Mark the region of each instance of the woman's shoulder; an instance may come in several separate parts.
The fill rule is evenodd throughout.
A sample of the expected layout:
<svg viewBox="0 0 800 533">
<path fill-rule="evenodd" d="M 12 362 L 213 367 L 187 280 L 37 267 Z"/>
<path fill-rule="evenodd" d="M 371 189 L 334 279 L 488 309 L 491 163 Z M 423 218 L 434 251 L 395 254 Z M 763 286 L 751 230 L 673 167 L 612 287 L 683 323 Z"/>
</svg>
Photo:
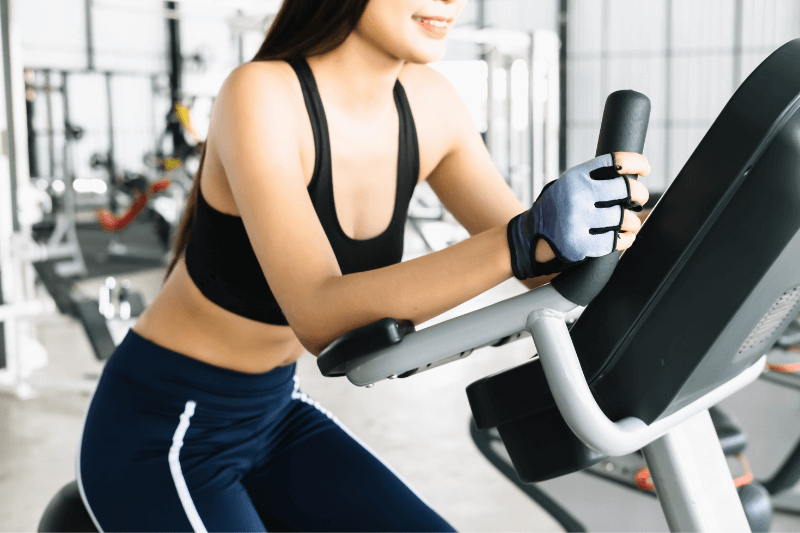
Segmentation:
<svg viewBox="0 0 800 533">
<path fill-rule="evenodd" d="M 236 67 L 227 77 L 221 87 L 215 107 L 227 114 L 234 113 L 242 116 L 265 117 L 272 117 L 271 123 L 287 125 L 296 114 L 303 111 L 303 101 L 299 83 L 292 67 L 284 61 L 252 61 Z"/>
<path fill-rule="evenodd" d="M 238 66 L 229 74 L 223 85 L 223 89 L 230 86 L 238 88 L 247 87 L 256 88 L 260 91 L 265 88 L 274 91 L 292 89 L 292 82 L 296 80 L 296 76 L 290 64 L 285 61 L 270 60 L 268 61 L 251 61 Z"/>
<path fill-rule="evenodd" d="M 251 143 L 261 146 L 276 146 L 295 143 L 300 137 L 296 116 L 305 111 L 300 87 L 291 65 L 282 61 L 259 61 L 245 63 L 236 67 L 224 81 L 214 105 L 208 137 L 211 152 L 219 154 L 231 148 L 226 143 Z M 284 155 L 288 156 L 290 152 L 273 154 L 278 161 Z"/>
</svg>

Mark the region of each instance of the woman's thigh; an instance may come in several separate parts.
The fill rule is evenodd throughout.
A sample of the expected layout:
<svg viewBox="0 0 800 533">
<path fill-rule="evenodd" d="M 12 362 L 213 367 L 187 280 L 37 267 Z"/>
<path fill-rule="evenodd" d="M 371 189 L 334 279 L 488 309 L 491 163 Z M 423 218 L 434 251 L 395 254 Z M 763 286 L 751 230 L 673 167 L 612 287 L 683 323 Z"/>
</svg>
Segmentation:
<svg viewBox="0 0 800 533">
<path fill-rule="evenodd" d="M 77 477 L 84 501 L 96 524 L 103 531 L 264 531 L 264 527 L 231 462 L 222 457 L 192 452 L 199 437 L 190 424 L 195 405 L 189 401 L 184 412 L 165 404 L 155 413 L 145 414 L 125 409 L 120 400 L 102 391 L 93 400 L 79 454 Z M 101 385 L 110 385 L 114 380 L 106 379 Z M 118 389 L 125 389 L 117 381 Z"/>
<path fill-rule="evenodd" d="M 280 416 L 292 402 L 294 366 L 258 375 L 243 374 L 211 366 L 157 346 L 131 332 L 107 363 L 87 412 L 79 452 L 77 474 L 84 502 L 101 530 L 124 531 L 263 531 L 264 527 L 240 479 L 256 465 L 263 448 L 260 439 L 280 422 Z"/>
<path fill-rule="evenodd" d="M 114 485 L 101 486 L 94 482 L 87 484 L 84 488 L 88 495 L 88 502 L 102 531 L 192 531 L 196 532 L 231 531 L 266 531 L 264 526 L 247 493 L 240 483 L 200 489 L 187 488 L 185 496 L 180 496 L 172 475 L 163 468 L 140 468 L 135 472 L 130 472 L 122 478 L 117 478 Z"/>
<path fill-rule="evenodd" d="M 294 401 L 280 443 L 262 466 L 248 474 L 242 481 L 267 529 L 306 531 L 453 531 L 453 527 L 444 520 L 387 465 L 375 455 L 334 417 L 317 403 L 295 390 Z"/>
</svg>

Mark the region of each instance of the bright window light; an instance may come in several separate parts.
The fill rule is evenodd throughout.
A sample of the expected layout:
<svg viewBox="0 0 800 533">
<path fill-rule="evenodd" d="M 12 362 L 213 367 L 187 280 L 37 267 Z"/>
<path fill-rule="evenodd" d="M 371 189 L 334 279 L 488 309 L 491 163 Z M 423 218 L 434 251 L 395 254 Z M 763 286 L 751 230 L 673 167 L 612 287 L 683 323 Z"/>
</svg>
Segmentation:
<svg viewBox="0 0 800 533">
<path fill-rule="evenodd" d="M 107 190 L 107 185 L 104 180 L 95 178 L 78 178 L 73 181 L 73 187 L 76 192 L 81 193 L 91 193 L 104 194 Z"/>
<path fill-rule="evenodd" d="M 465 60 L 463 61 L 442 61 L 431 63 L 430 66 L 439 72 L 452 83 L 459 95 L 465 103 L 474 122 L 480 131 L 486 131 L 487 127 L 486 118 L 486 108 L 488 73 L 487 62 L 479 60 Z"/>
</svg>

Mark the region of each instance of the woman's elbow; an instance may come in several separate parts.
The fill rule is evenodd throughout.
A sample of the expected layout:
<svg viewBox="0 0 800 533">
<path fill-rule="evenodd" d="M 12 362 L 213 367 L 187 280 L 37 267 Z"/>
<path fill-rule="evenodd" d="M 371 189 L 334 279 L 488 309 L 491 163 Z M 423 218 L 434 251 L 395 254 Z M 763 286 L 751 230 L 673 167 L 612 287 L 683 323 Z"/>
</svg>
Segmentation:
<svg viewBox="0 0 800 533">
<path fill-rule="evenodd" d="M 292 328 L 295 335 L 303 347 L 310 353 L 316 357 L 335 339 L 331 339 L 326 333 L 327 329 L 323 320 L 316 316 L 311 316 L 300 319 L 296 319 L 288 318 L 289 323 Z"/>
</svg>

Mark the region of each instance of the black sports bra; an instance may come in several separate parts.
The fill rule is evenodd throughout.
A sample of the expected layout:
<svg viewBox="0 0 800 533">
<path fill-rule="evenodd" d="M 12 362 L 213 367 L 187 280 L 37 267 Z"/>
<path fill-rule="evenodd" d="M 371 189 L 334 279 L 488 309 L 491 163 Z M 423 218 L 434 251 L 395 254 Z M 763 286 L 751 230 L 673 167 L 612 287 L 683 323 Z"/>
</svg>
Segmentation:
<svg viewBox="0 0 800 533">
<path fill-rule="evenodd" d="M 299 79 L 312 128 L 315 145 L 315 169 L 307 190 L 339 264 L 342 274 L 372 270 L 401 262 L 403 251 L 404 229 L 409 203 L 418 179 L 419 171 L 419 157 L 417 135 L 411 111 L 404 89 L 398 80 L 394 88 L 394 98 L 399 117 L 399 143 L 396 196 L 393 216 L 387 229 L 379 235 L 365 240 L 350 239 L 344 232 L 337 219 L 333 197 L 330 143 L 326 117 L 314 77 L 306 60 L 291 64 Z M 210 300 L 226 310 L 260 322 L 281 325 L 289 325 L 272 293 L 251 245 L 241 218 L 220 212 L 210 206 L 200 191 L 192 224 L 191 239 L 185 248 L 185 261 L 189 275 L 200 291 Z"/>
</svg>

